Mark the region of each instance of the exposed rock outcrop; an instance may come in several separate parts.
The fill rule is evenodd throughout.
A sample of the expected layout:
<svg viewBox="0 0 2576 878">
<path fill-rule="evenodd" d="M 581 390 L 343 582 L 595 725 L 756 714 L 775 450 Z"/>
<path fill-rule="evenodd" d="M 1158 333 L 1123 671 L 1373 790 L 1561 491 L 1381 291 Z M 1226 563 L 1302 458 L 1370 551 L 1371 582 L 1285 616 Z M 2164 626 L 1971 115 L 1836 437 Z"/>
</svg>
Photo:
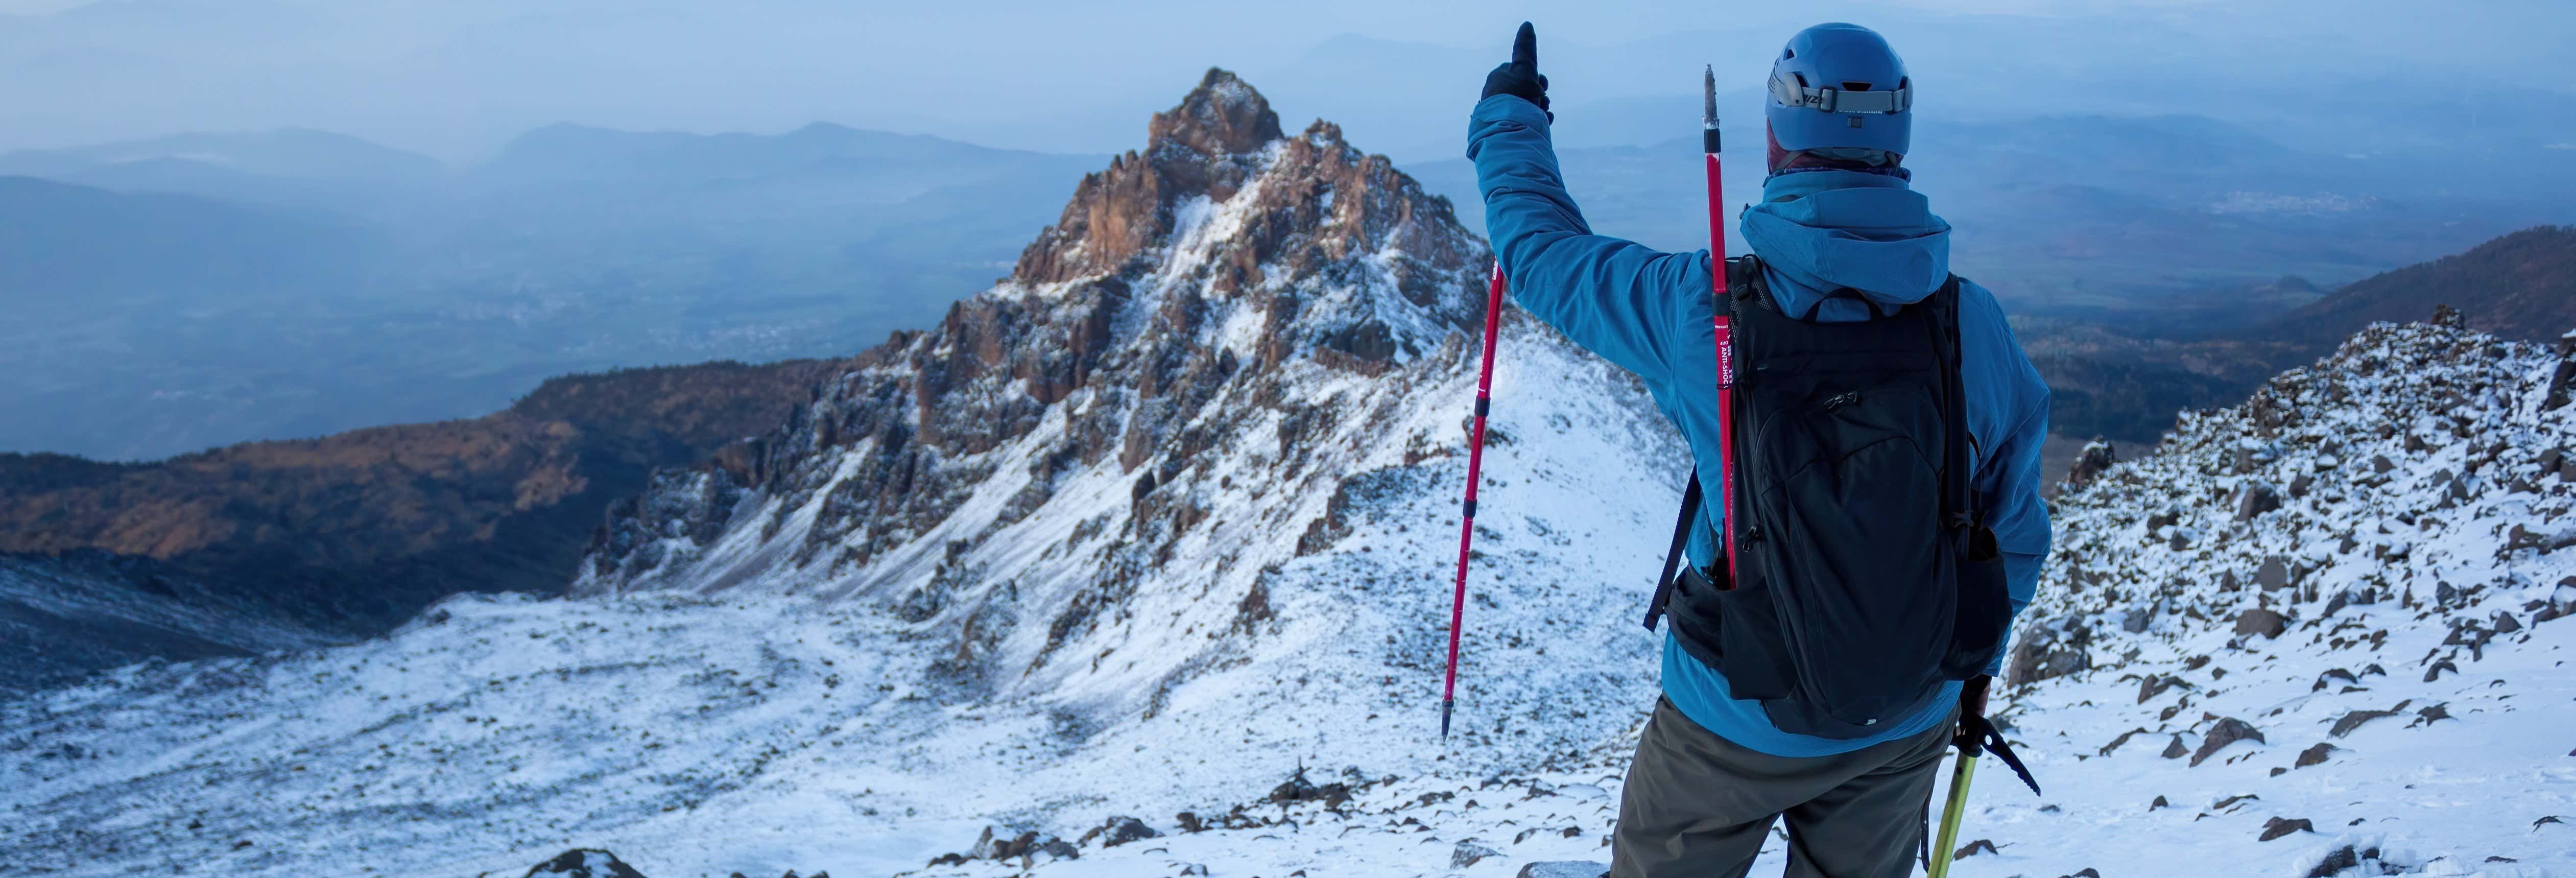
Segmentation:
<svg viewBox="0 0 2576 878">
<path fill-rule="evenodd" d="M 1229 72 L 1212 69 L 1177 106 L 1153 117 L 1148 144 L 1080 182 L 1060 219 L 1027 247 L 1009 279 L 952 307 L 937 328 L 898 336 L 856 357 L 777 430 L 727 449 L 698 467 L 659 472 L 643 495 L 617 505 L 590 545 L 575 594 L 673 587 L 715 590 L 756 582 L 832 596 L 879 595 L 900 605 L 904 619 L 956 632 L 953 669 L 969 682 L 1021 643 L 1010 663 L 1023 674 L 1054 661 L 1099 625 L 1123 618 L 1138 585 L 1175 560 L 1182 542 L 1223 524 L 1220 497 L 1260 508 L 1262 533 L 1307 534 L 1309 549 L 1326 545 L 1366 485 L 1333 492 L 1345 474 L 1323 460 L 1391 421 L 1346 390 L 1417 385 L 1461 369 L 1484 308 L 1483 271 L 1491 256 L 1439 199 L 1380 157 L 1353 149 L 1327 121 L 1288 135 L 1263 97 Z M 1282 487 L 1338 499 L 1319 517 L 1302 502 L 1262 506 L 1258 494 Z M 1078 558 L 1041 586 L 1004 580 Z M 1257 580 L 1223 599 L 1255 616 Z M 1044 637 L 1011 642 L 1017 619 L 1043 628 Z M 1217 552 L 1218 574 L 1231 569 L 1248 546 Z M 1043 544 L 1032 538 L 1021 522 L 1048 523 Z"/>
</svg>

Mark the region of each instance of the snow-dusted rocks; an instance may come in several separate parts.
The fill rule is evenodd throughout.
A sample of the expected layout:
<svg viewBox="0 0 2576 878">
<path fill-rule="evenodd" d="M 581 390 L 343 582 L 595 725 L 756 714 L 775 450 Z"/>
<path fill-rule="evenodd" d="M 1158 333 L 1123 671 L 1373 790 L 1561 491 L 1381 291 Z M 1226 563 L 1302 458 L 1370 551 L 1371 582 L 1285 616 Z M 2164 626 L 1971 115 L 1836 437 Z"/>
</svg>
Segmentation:
<svg viewBox="0 0 2576 878">
<path fill-rule="evenodd" d="M 2234 409 L 2188 413 L 2155 454 L 2113 466 L 2057 499 L 2057 550 L 2016 647 L 2014 701 L 2005 714 L 2052 791 L 2069 791 L 2044 820 L 2024 802 L 1987 796 L 1969 824 L 2014 826 L 2003 870 L 2055 875 L 2074 864 L 2046 858 L 2057 829 L 2117 818 L 2121 838 L 2176 840 L 2166 874 L 2550 874 L 2576 867 L 2569 846 L 2530 834 L 2530 822 L 2576 791 L 2576 763 L 2564 750 L 2576 692 L 2576 627 L 2530 621 L 2576 602 L 2576 554 L 2529 537 L 2567 527 L 2576 490 L 2558 471 L 2576 437 L 2570 410 L 2549 400 L 2565 352 L 2483 336 L 2440 316 L 2432 323 L 2372 326 L 2316 365 L 2282 374 Z M 2156 810 L 2138 803 L 2149 795 L 2234 805 Z M 2257 868 L 2270 846 L 2303 844 L 2289 862 Z M 2238 851 L 2248 860 L 2193 860 L 2195 850 Z M 2146 737 L 2167 742 L 2163 751 L 2119 744 Z"/>
</svg>

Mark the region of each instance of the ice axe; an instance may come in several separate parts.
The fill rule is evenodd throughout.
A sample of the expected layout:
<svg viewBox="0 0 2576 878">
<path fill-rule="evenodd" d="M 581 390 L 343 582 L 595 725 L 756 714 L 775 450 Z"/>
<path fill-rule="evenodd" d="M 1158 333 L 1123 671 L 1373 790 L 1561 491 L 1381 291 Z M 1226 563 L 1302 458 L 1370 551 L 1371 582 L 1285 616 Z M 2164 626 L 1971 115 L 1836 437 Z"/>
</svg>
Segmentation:
<svg viewBox="0 0 2576 878">
<path fill-rule="evenodd" d="M 2041 790 L 2032 775 L 1984 713 L 1984 707 L 1992 677 L 1981 675 L 1967 682 L 1961 698 L 1961 717 L 1953 741 L 1959 752 L 1935 846 L 1924 852 L 1929 878 L 1946 878 L 1955 848 L 1957 835 L 1978 758 L 1983 751 L 1991 751 L 2013 771 L 2038 796 Z"/>
<path fill-rule="evenodd" d="M 1481 466 L 1481 453 L 1484 446 L 1499 320 L 1505 293 L 1504 275 L 1497 259 L 1490 272 L 1488 302 L 1484 322 L 1481 362 L 1474 409 L 1467 477 L 1463 505 L 1462 527 L 1450 624 L 1446 678 L 1441 706 L 1441 736 L 1445 739 L 1449 735 L 1454 700 L 1467 580 Z"/>
</svg>

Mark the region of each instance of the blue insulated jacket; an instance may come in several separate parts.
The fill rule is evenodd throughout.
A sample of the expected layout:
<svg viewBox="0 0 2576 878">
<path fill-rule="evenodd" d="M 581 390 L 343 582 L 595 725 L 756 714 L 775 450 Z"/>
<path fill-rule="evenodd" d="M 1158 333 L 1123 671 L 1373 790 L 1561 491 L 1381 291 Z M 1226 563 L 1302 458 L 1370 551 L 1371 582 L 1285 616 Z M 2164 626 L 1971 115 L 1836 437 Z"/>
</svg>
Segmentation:
<svg viewBox="0 0 2576 878">
<path fill-rule="evenodd" d="M 1500 95 L 1480 101 L 1471 117 L 1467 154 L 1475 164 L 1489 235 L 1517 304 L 1585 347 L 1642 378 L 1653 399 L 1689 442 L 1702 484 L 1721 485 L 1711 267 L 1708 252 L 1669 253 L 1592 232 L 1564 187 L 1543 111 L 1521 98 Z M 1813 169 L 1774 176 L 1764 186 L 1761 203 L 1743 210 L 1738 228 L 1765 265 L 1775 300 L 1792 316 L 1823 322 L 1862 319 L 1927 297 L 1948 275 L 1948 227 L 1901 176 Z M 2052 534 L 2040 492 L 2040 449 L 2046 433 L 2047 389 L 2025 356 L 1990 292 L 1973 283 L 1962 283 L 1959 328 L 1967 426 L 1980 448 L 1971 478 L 2004 554 L 2012 608 L 2016 615 L 2031 601 Z M 1724 676 L 1685 653 L 1667 633 L 1661 681 L 1666 695 L 1684 715 L 1715 734 L 1756 751 L 1791 757 L 1831 755 L 1921 733 L 1945 719 L 1956 695 L 1937 698 L 1925 712 L 1872 737 L 1840 741 L 1782 732 L 1771 724 L 1757 702 L 1732 699 Z M 1711 501 L 1688 539 L 1687 556 L 1703 568 L 1713 562 L 1721 504 Z M 1868 302 L 1821 295 L 1844 286 L 1860 291 Z"/>
</svg>

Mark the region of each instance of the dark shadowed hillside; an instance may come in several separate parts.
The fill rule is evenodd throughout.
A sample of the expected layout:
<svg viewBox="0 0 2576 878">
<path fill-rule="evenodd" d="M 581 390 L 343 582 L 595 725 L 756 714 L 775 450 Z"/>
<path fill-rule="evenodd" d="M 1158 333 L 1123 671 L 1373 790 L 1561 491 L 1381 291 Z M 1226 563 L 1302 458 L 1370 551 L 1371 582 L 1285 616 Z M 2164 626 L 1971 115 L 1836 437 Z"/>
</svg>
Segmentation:
<svg viewBox="0 0 2576 878">
<path fill-rule="evenodd" d="M 559 591 L 611 499 L 639 493 L 651 468 L 693 462 L 732 440 L 769 431 L 810 397 L 813 384 L 836 367 L 823 360 L 762 365 L 729 362 L 554 378 L 505 411 L 476 419 L 364 429 L 318 439 L 245 444 L 153 463 L 103 463 L 59 455 L 0 455 L 0 556 L 24 561 L 73 557 L 112 558 L 82 565 L 116 575 L 82 577 L 149 584 L 184 604 L 249 601 L 303 628 L 363 634 L 385 629 L 438 597 L 459 591 Z"/>
<path fill-rule="evenodd" d="M 2407 322 L 2426 319 L 2442 304 L 2455 308 L 2469 328 L 2517 339 L 2550 339 L 2576 327 L 2576 228 L 2542 226 L 2502 236 L 2463 253 L 2369 277 L 2243 330 L 2198 337 L 2172 337 L 2151 324 L 2109 324 L 2078 320 L 2036 318 L 2016 321 L 2016 333 L 2052 389 L 2052 431 L 2071 438 L 2107 437 L 2128 445 L 2152 444 L 2181 409 L 2217 406 L 2239 398 L 2270 375 L 2325 355 L 2352 333 L 2374 322 Z M 2313 294 L 2304 280 L 2287 278 L 2262 286 L 2231 292 L 2230 296 L 2288 301 Z"/>
<path fill-rule="evenodd" d="M 2535 340 L 2554 338 L 2576 326 L 2576 226 L 2540 226 L 2503 236 L 2468 251 L 2360 280 L 2322 299 L 2268 321 L 2245 337 L 2295 341 L 2309 352 L 2322 352 L 2369 323 L 2419 320 L 2437 305 L 2446 304 L 2458 310 L 2468 327 L 2512 339 Z"/>
</svg>

